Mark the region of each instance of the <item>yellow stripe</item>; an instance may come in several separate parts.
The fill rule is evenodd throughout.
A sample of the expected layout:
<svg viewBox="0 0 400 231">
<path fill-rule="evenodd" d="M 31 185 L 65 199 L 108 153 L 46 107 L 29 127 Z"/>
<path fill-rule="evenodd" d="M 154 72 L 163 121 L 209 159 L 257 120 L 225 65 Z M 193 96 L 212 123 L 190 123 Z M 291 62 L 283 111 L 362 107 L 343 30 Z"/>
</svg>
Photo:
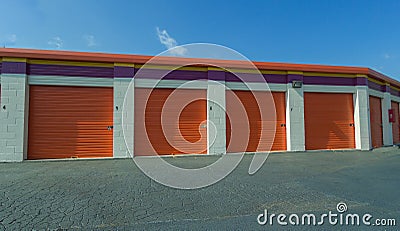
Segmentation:
<svg viewBox="0 0 400 231">
<path fill-rule="evenodd" d="M 400 88 L 394 87 L 395 86 L 391 86 L 389 87 L 395 90 L 400 91 Z"/>
<path fill-rule="evenodd" d="M 285 71 L 271 71 L 267 70 L 249 69 L 238 69 L 230 68 L 225 70 L 225 69 L 217 67 L 185 67 L 165 65 L 136 65 L 134 66 L 138 68 L 153 69 L 172 70 L 177 69 L 181 70 L 198 71 L 209 71 L 207 70 L 214 71 L 221 71 L 237 73 L 249 73 L 260 74 L 258 73 L 267 74 L 278 74 L 285 75 L 288 73 Z"/>
<path fill-rule="evenodd" d="M 314 72 L 304 72 L 304 76 L 313 76 L 330 77 L 334 77 L 349 78 L 353 78 L 357 77 L 357 75 L 351 74 L 335 73 L 330 73 Z"/>
<path fill-rule="evenodd" d="M 285 71 L 278 71 L 264 70 L 260 70 L 256 68 L 257 69 L 241 69 L 229 68 L 225 71 L 235 73 L 243 73 L 262 74 L 274 74 L 281 75 L 285 75 L 288 73 Z"/>
<path fill-rule="evenodd" d="M 21 58 L 7 57 L 3 57 L 2 60 L 4 62 L 25 62 L 28 60 L 25 58 Z"/>
<path fill-rule="evenodd" d="M 108 67 L 121 66 L 142 68 L 151 69 L 174 70 L 203 71 L 214 70 L 218 71 L 222 71 L 223 69 L 216 67 L 186 67 L 166 65 L 136 65 L 132 63 L 111 63 L 89 62 L 62 61 L 52 60 L 44 60 L 36 59 L 28 60 L 25 58 L 1 57 L 0 62 L 27 62 L 31 64 L 63 65 L 70 66 L 81 66 L 104 67 Z M 386 83 L 371 78 L 366 75 L 358 74 L 329 73 L 315 72 L 288 71 L 276 71 L 252 69 L 229 69 L 225 71 L 236 73 L 252 73 L 257 74 L 261 72 L 263 74 L 276 74 L 281 75 L 292 74 L 308 76 L 336 77 L 350 78 L 361 77 L 368 78 L 369 81 L 376 83 L 380 85 L 386 85 Z M 400 88 L 389 86 L 393 89 L 400 91 Z"/>
<path fill-rule="evenodd" d="M 115 65 L 112 63 L 108 63 L 90 62 L 84 62 L 66 61 L 49 60 L 45 60 L 31 59 L 33 60 L 28 60 L 28 63 L 33 64 L 38 64 L 57 65 L 76 66 L 82 66 L 101 67 L 112 67 Z"/>
<path fill-rule="evenodd" d="M 134 68 L 135 66 L 135 64 L 133 63 L 114 63 L 114 66 L 126 67 L 130 67 Z"/>
<path fill-rule="evenodd" d="M 378 84 L 384 86 L 382 85 L 386 85 L 386 83 L 384 82 L 379 81 L 375 79 L 369 78 L 368 77 L 368 81 L 370 81 Z"/>
<path fill-rule="evenodd" d="M 229 72 L 234 73 L 243 73 L 260 74 L 274 74 L 281 75 L 285 75 L 288 73 L 285 71 L 272 71 L 268 70 L 250 69 L 242 69 L 230 68 L 226 69 L 214 67 L 208 67 L 208 70 L 221 71 Z"/>
<path fill-rule="evenodd" d="M 169 70 L 177 70 L 175 69 L 182 70 L 200 71 L 206 71 L 208 70 L 207 67 L 192 67 L 182 66 L 184 67 L 177 65 L 179 66 L 161 65 L 153 65 L 147 64 L 145 65 L 136 65 L 134 66 L 138 68 L 151 69 Z"/>
<path fill-rule="evenodd" d="M 233 69 L 229 68 L 225 70 L 225 72 L 238 73 L 243 73 L 258 74 L 262 73 L 260 70 L 256 69 Z"/>
<path fill-rule="evenodd" d="M 226 71 L 224 69 L 216 67 L 210 66 L 212 67 L 208 67 L 208 70 L 213 71 Z"/>
<path fill-rule="evenodd" d="M 222 71 L 236 73 L 247 73 L 260 74 L 258 73 L 265 74 L 275 74 L 279 75 L 294 74 L 308 76 L 334 77 L 353 78 L 358 77 L 368 77 L 365 75 L 346 74 L 342 73 L 333 73 L 311 72 L 289 71 L 273 71 L 269 70 L 247 69 L 241 69 L 229 68 L 225 70 L 223 68 L 215 67 L 184 67 L 165 65 L 136 65 L 134 66 L 138 68 L 153 69 L 172 70 L 177 69 L 182 70 L 201 71 L 205 71 L 209 70 L 216 71 Z"/>
<path fill-rule="evenodd" d="M 298 75 L 303 75 L 303 72 L 301 71 L 287 71 L 287 74 Z"/>
<path fill-rule="evenodd" d="M 264 74 L 274 74 L 281 75 L 285 75 L 288 73 L 285 71 L 275 71 L 261 70 L 261 73 Z"/>
<path fill-rule="evenodd" d="M 395 90 L 400 91 L 400 88 L 390 85 L 390 83 L 388 83 L 376 80 L 377 79 L 369 78 L 368 76 L 368 81 L 370 81 L 378 84 L 382 86 L 389 86 L 391 88 Z"/>
</svg>

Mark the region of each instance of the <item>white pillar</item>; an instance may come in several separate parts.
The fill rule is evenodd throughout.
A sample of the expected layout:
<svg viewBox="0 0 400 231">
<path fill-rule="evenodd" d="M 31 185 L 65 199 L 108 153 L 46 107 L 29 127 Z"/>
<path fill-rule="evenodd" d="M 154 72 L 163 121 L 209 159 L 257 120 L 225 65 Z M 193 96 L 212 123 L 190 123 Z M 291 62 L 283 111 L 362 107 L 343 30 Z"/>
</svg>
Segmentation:
<svg viewBox="0 0 400 231">
<path fill-rule="evenodd" d="M 355 139 L 356 145 L 356 149 L 363 150 L 370 150 L 372 146 L 370 134 L 370 120 L 369 105 L 369 101 L 368 86 L 356 86 L 355 100 L 354 113 Z"/>
<path fill-rule="evenodd" d="M 114 112 L 113 143 L 113 158 L 125 158 L 130 157 L 125 141 L 123 132 L 122 123 L 122 115 L 123 105 L 126 93 L 131 80 L 130 78 L 114 78 Z M 133 103 L 133 97 L 131 101 Z M 131 115 L 134 113 L 128 113 Z M 132 107 L 133 109 L 133 104 Z M 132 120 L 133 122 L 133 117 Z"/>
<path fill-rule="evenodd" d="M 382 101 L 382 117 L 383 137 L 383 145 L 393 145 L 393 138 L 392 129 L 392 125 L 389 121 L 389 119 L 388 110 L 391 109 L 391 97 L 390 92 L 385 92 Z"/>
<path fill-rule="evenodd" d="M 0 119 L 0 161 L 10 162 L 23 161 L 27 154 L 27 132 L 27 119 L 28 103 L 28 93 L 27 78 L 26 74 L 2 74 L 1 79 L 1 96 Z"/>
<path fill-rule="evenodd" d="M 208 154 L 226 154 L 226 120 L 225 109 L 226 105 L 225 88 L 225 81 L 218 81 L 208 80 L 207 99 L 207 146 Z"/>
<path fill-rule="evenodd" d="M 291 83 L 287 83 L 286 102 L 286 121 L 287 143 L 287 151 L 305 151 L 305 137 L 304 114 L 304 93 L 303 88 L 293 88 Z"/>
</svg>

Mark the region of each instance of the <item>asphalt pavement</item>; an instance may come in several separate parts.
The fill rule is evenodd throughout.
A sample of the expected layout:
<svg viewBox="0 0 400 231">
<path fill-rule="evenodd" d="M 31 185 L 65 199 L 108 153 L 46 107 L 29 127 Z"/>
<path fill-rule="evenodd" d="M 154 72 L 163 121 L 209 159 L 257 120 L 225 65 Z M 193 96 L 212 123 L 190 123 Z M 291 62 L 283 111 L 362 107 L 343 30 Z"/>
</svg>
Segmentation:
<svg viewBox="0 0 400 231">
<path fill-rule="evenodd" d="M 131 159 L 42 161 L 25 161 L 21 163 L 0 163 L 0 230 L 189 230 L 400 230 L 400 148 L 384 148 L 372 151 L 352 151 L 285 153 L 271 154 L 260 170 L 255 175 L 249 175 L 248 170 L 252 155 L 246 155 L 236 169 L 229 175 L 218 183 L 201 189 L 189 190 L 174 189 L 160 184 L 151 179 L 141 172 Z M 301 220 L 303 214 L 315 214 L 318 222 L 321 215 L 330 212 L 338 215 L 357 214 L 361 217 L 366 214 L 372 215 L 369 225 L 332 225 L 325 216 L 324 225 L 291 225 L 288 218 L 292 214 L 292 221 L 297 215 Z M 167 161 L 175 165 L 187 168 L 194 168 L 204 166 L 218 160 L 218 156 L 167 157 Z M 265 209 L 269 214 L 276 214 L 275 218 L 268 219 L 266 224 L 260 226 L 258 219 L 263 222 Z M 396 221 L 396 226 L 376 226 L 376 220 L 388 222 Z M 287 225 L 280 225 L 277 220 L 278 214 L 285 214 Z M 343 202 L 347 208 L 346 212 L 339 213 L 336 206 Z"/>
</svg>

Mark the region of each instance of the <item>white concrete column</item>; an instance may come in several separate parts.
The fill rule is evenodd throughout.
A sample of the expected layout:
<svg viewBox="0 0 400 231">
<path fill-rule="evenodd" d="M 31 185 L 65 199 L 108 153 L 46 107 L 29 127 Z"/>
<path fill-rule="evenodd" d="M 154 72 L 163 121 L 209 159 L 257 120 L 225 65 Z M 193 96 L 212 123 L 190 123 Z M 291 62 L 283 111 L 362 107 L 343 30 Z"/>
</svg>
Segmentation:
<svg viewBox="0 0 400 231">
<path fill-rule="evenodd" d="M 116 158 L 125 158 L 130 157 L 125 141 L 123 132 L 122 123 L 122 117 L 123 105 L 126 93 L 131 80 L 132 79 L 126 78 L 114 78 L 114 123 L 113 138 L 114 142 L 113 157 Z M 131 116 L 134 113 L 129 113 Z M 134 99 L 132 98 L 131 103 Z M 131 120 L 133 121 L 133 117 Z M 133 109 L 133 104 L 132 107 Z"/>
<path fill-rule="evenodd" d="M 27 132 L 28 106 L 28 91 L 27 78 L 26 74 L 2 74 L 1 79 L 1 96 L 0 119 L 0 161 L 11 162 L 21 161 L 25 159 L 27 155 Z"/>
<path fill-rule="evenodd" d="M 370 132 L 370 120 L 369 105 L 369 101 L 368 86 L 356 86 L 355 100 L 354 109 L 354 115 L 355 137 L 356 149 L 363 150 L 370 150 L 372 146 Z"/>
<path fill-rule="evenodd" d="M 114 105 L 113 148 L 113 158 L 125 158 L 130 157 L 129 151 L 130 149 L 133 155 L 134 149 L 133 147 L 134 143 L 134 95 L 134 85 L 132 85 L 127 95 L 128 88 L 134 76 L 135 72 L 135 68 L 134 64 L 130 63 L 114 63 Z M 123 125 L 122 122 L 124 122 L 125 132 L 126 132 L 124 137 Z M 129 102 L 124 102 L 126 94 Z M 127 145 L 129 145 L 129 149 L 128 151 Z"/>
<path fill-rule="evenodd" d="M 226 119 L 225 108 L 226 104 L 225 89 L 225 81 L 218 81 L 208 80 L 207 99 L 207 146 L 208 154 L 226 154 Z"/>
<path fill-rule="evenodd" d="M 391 97 L 390 92 L 385 92 L 382 101 L 382 116 L 383 136 L 383 145 L 393 145 L 393 138 L 392 127 L 392 123 L 389 122 L 389 119 L 388 110 L 391 109 Z"/>
<path fill-rule="evenodd" d="M 286 121 L 287 143 L 287 151 L 305 151 L 305 136 L 304 113 L 304 92 L 303 88 L 293 88 L 291 83 L 287 83 L 286 102 Z"/>
</svg>

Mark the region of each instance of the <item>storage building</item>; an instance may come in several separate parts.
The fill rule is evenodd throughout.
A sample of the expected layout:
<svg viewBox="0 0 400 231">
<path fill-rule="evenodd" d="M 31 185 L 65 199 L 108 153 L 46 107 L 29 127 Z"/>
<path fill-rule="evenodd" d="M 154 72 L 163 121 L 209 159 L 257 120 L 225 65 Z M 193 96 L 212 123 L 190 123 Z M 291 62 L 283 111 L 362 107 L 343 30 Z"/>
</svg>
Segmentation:
<svg viewBox="0 0 400 231">
<path fill-rule="evenodd" d="M 134 80 L 134 105 L 135 115 L 143 111 L 145 116 L 134 116 L 134 155 L 220 154 L 238 152 L 289 151 L 348 149 L 366 150 L 400 143 L 399 118 L 400 82 L 371 69 L 362 67 L 293 64 L 283 63 L 254 62 L 264 81 L 268 82 L 269 90 L 251 76 L 254 74 L 242 67 L 240 61 L 213 60 L 213 65 L 192 65 L 176 68 L 184 58 L 163 57 L 158 65 L 145 65 L 151 56 L 43 50 L 0 48 L 0 82 L 1 86 L 0 117 L 0 161 L 18 161 L 36 159 L 79 158 L 123 158 L 129 156 L 124 139 L 122 125 L 122 109 L 127 88 L 135 74 L 143 68 L 154 74 L 159 70 L 168 70 L 169 74 L 159 82 L 155 88 L 150 88 L 151 76 Z M 237 105 L 242 105 L 247 116 L 241 117 L 244 121 L 234 120 L 226 115 L 235 114 Z M 194 99 L 180 112 L 175 106 Z M 271 106 L 275 110 L 273 119 L 259 115 L 271 113 Z M 162 114 L 174 122 L 163 124 Z M 223 106 L 223 111 L 212 104 L 217 101 Z M 244 73 L 246 77 L 240 80 L 235 76 L 239 73 Z M 197 80 L 196 84 L 185 87 L 184 83 Z M 171 94 L 176 94 L 173 103 L 167 101 Z M 263 95 L 268 90 L 271 94 L 270 100 Z M 217 63 L 230 69 L 217 68 Z M 246 131 L 232 128 L 244 126 Z M 247 145 L 238 145 L 243 139 Z M 170 130 L 165 134 L 164 127 Z M 149 98 L 143 98 L 147 93 Z"/>
</svg>

